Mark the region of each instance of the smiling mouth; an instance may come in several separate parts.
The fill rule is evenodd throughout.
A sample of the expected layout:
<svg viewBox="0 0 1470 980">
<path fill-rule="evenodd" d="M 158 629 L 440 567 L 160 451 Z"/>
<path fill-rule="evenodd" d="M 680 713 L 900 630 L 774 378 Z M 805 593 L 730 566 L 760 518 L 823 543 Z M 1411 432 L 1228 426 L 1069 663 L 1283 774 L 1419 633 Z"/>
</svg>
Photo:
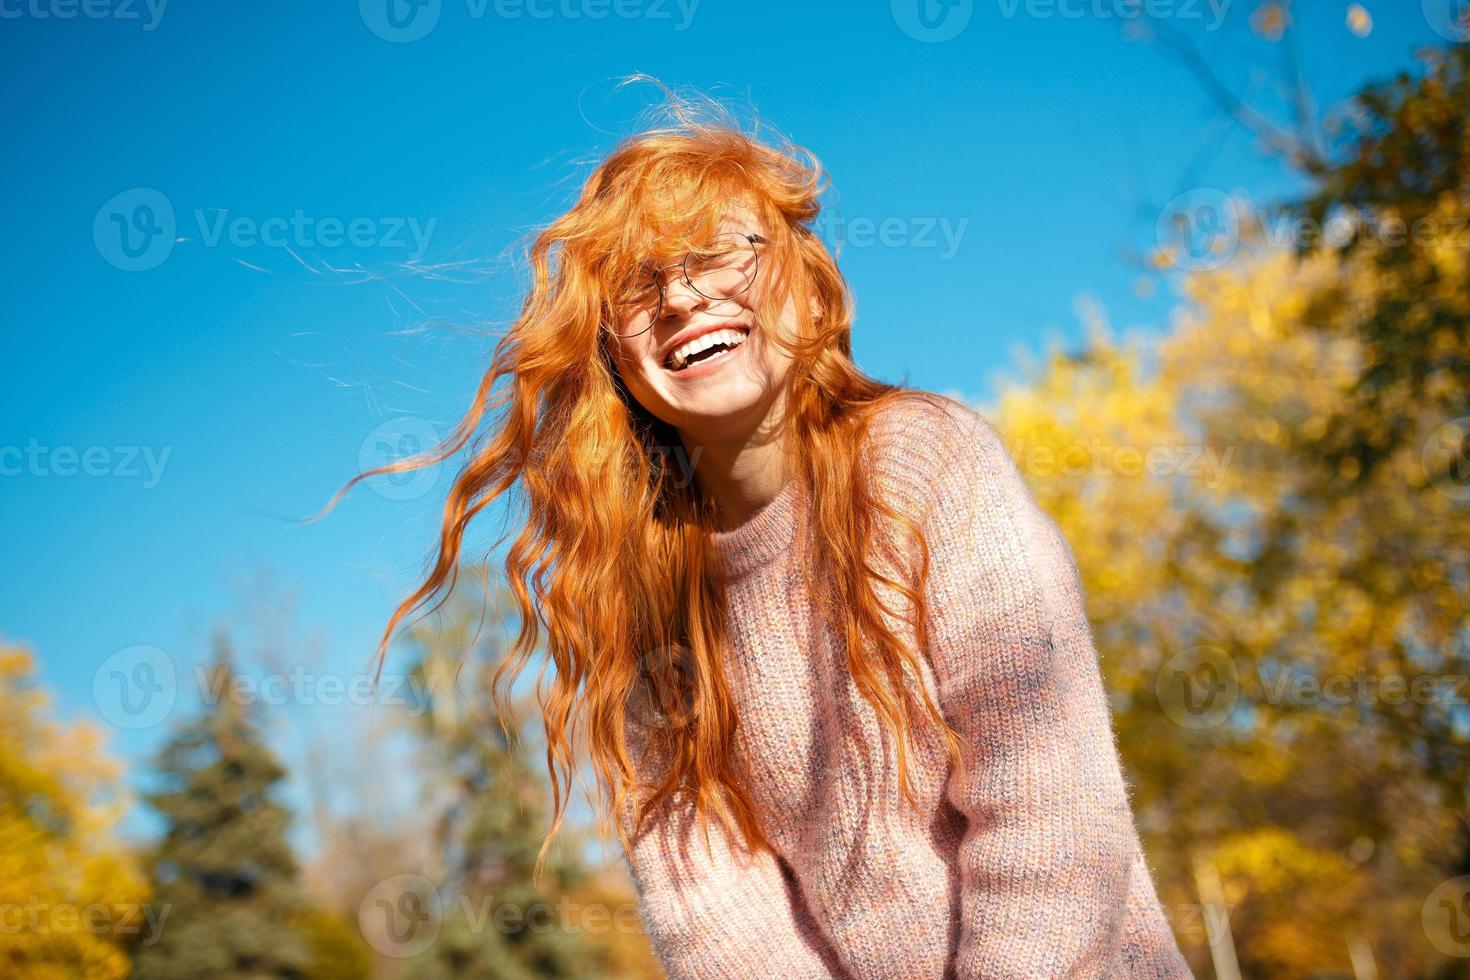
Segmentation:
<svg viewBox="0 0 1470 980">
<path fill-rule="evenodd" d="M 675 349 L 663 360 L 662 367 L 672 373 L 677 373 L 694 365 L 728 356 L 748 339 L 750 329 L 742 326 L 719 329 Z"/>
</svg>

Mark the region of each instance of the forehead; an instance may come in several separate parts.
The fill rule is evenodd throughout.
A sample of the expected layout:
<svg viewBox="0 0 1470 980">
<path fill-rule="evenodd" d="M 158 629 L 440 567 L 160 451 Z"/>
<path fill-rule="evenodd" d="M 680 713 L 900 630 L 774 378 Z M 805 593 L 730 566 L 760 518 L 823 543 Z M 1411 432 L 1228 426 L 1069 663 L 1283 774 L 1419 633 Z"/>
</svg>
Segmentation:
<svg viewBox="0 0 1470 980">
<path fill-rule="evenodd" d="M 749 202 L 736 198 L 729 198 L 701 207 L 697 206 L 686 209 L 678 206 L 652 208 L 641 224 L 642 251 L 647 254 L 665 257 L 675 256 L 699 245 L 713 235 L 728 232 L 766 232 L 758 211 Z"/>
<path fill-rule="evenodd" d="M 744 202 L 736 200 L 729 203 L 725 208 L 719 224 L 719 231 L 764 231 L 759 216 L 754 209 Z"/>
</svg>

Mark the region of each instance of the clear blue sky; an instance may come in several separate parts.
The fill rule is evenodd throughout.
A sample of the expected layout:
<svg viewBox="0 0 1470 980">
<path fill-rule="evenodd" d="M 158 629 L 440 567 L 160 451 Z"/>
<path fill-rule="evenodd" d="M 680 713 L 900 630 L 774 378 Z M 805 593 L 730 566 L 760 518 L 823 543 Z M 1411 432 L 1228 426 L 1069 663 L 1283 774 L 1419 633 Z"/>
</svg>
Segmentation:
<svg viewBox="0 0 1470 980">
<path fill-rule="evenodd" d="M 90 17 L 64 0 L 0 0 L 0 60 L 5 69 L 0 305 L 5 309 L 0 437 L 13 466 L 0 479 L 0 537 L 7 553 L 0 635 L 33 647 L 63 715 L 103 719 L 108 657 L 141 644 L 162 649 L 182 673 L 204 658 L 210 623 L 240 610 L 237 581 L 264 569 L 297 597 L 298 640 L 317 644 L 331 670 L 355 673 L 426 554 L 449 472 L 426 485 L 357 490 L 323 521 L 306 527 L 281 519 L 314 513 L 356 469 L 386 423 L 390 442 L 447 429 L 466 405 L 492 341 L 466 328 L 512 317 L 523 278 L 501 253 L 568 205 L 582 178 L 655 94 L 650 86 L 613 87 L 635 70 L 737 100 L 817 154 L 831 172 L 845 221 L 891 222 L 888 242 L 850 239 L 840 261 L 857 295 L 856 356 L 875 376 L 984 400 L 1020 347 L 1038 349 L 1049 335 L 1076 339 L 1078 297 L 1095 297 L 1118 326 L 1164 327 L 1174 297 L 1136 295 L 1134 254 L 1151 246 L 1160 206 L 1188 187 L 1241 188 L 1263 199 L 1291 191 L 1290 177 L 1222 119 L 1180 67 L 1154 46 L 1125 41 L 1119 0 L 994 0 L 960 4 L 948 40 L 924 33 L 911 1 L 829 4 L 674 0 L 433 0 L 398 29 L 385 17 L 386 3 L 147 4 L 94 0 Z M 1416 45 L 1440 42 L 1416 2 L 1365 0 L 1376 22 L 1366 39 L 1350 34 L 1341 0 L 1301 2 L 1304 70 L 1325 102 L 1411 63 Z M 1169 9 L 1230 84 L 1270 104 L 1280 51 L 1250 34 L 1242 1 L 1217 31 L 1207 0 L 1177 0 Z M 151 752 L 169 726 L 111 727 L 113 748 L 134 761 Z M 169 209 L 177 241 L 130 257 L 120 236 L 163 227 Z M 434 280 L 394 271 L 406 261 L 469 264 L 464 282 Z"/>
</svg>

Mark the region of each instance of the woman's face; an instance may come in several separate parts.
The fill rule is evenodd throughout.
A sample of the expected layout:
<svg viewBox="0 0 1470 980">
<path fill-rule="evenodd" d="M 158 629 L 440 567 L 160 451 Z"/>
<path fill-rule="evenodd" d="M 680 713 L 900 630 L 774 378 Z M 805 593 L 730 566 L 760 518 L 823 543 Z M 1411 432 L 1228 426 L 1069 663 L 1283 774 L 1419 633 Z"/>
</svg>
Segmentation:
<svg viewBox="0 0 1470 980">
<path fill-rule="evenodd" d="M 652 415 L 701 441 L 749 434 L 766 419 L 784 385 L 792 359 L 766 340 L 766 332 L 776 328 L 791 337 L 797 326 L 789 297 L 777 324 L 757 323 L 755 311 L 771 280 L 772 257 L 768 246 L 758 244 L 753 279 L 743 293 L 714 300 L 694 289 L 684 279 L 677 264 L 663 271 L 665 290 L 661 310 L 656 295 L 649 304 L 626 313 L 613 340 L 617 368 L 629 392 Z M 720 234 L 741 233 L 769 237 L 766 227 L 747 209 L 733 208 L 719 228 Z M 701 352 L 712 338 L 705 335 L 734 330 L 723 339 L 738 346 L 722 351 L 718 345 Z M 703 337 L 707 340 L 690 348 L 689 342 Z"/>
</svg>

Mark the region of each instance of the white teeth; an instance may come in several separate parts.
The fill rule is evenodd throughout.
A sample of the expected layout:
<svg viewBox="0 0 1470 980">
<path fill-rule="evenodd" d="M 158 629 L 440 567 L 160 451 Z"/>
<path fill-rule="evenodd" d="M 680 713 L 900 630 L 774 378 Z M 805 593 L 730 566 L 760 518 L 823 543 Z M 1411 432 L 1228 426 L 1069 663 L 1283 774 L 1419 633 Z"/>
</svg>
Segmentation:
<svg viewBox="0 0 1470 980">
<path fill-rule="evenodd" d="M 687 364 L 688 358 L 717 344 L 724 343 L 733 349 L 745 340 L 748 331 L 732 328 L 727 328 L 708 333 L 689 341 L 672 351 L 666 362 L 666 366 L 675 371 L 682 370 Z"/>
</svg>

